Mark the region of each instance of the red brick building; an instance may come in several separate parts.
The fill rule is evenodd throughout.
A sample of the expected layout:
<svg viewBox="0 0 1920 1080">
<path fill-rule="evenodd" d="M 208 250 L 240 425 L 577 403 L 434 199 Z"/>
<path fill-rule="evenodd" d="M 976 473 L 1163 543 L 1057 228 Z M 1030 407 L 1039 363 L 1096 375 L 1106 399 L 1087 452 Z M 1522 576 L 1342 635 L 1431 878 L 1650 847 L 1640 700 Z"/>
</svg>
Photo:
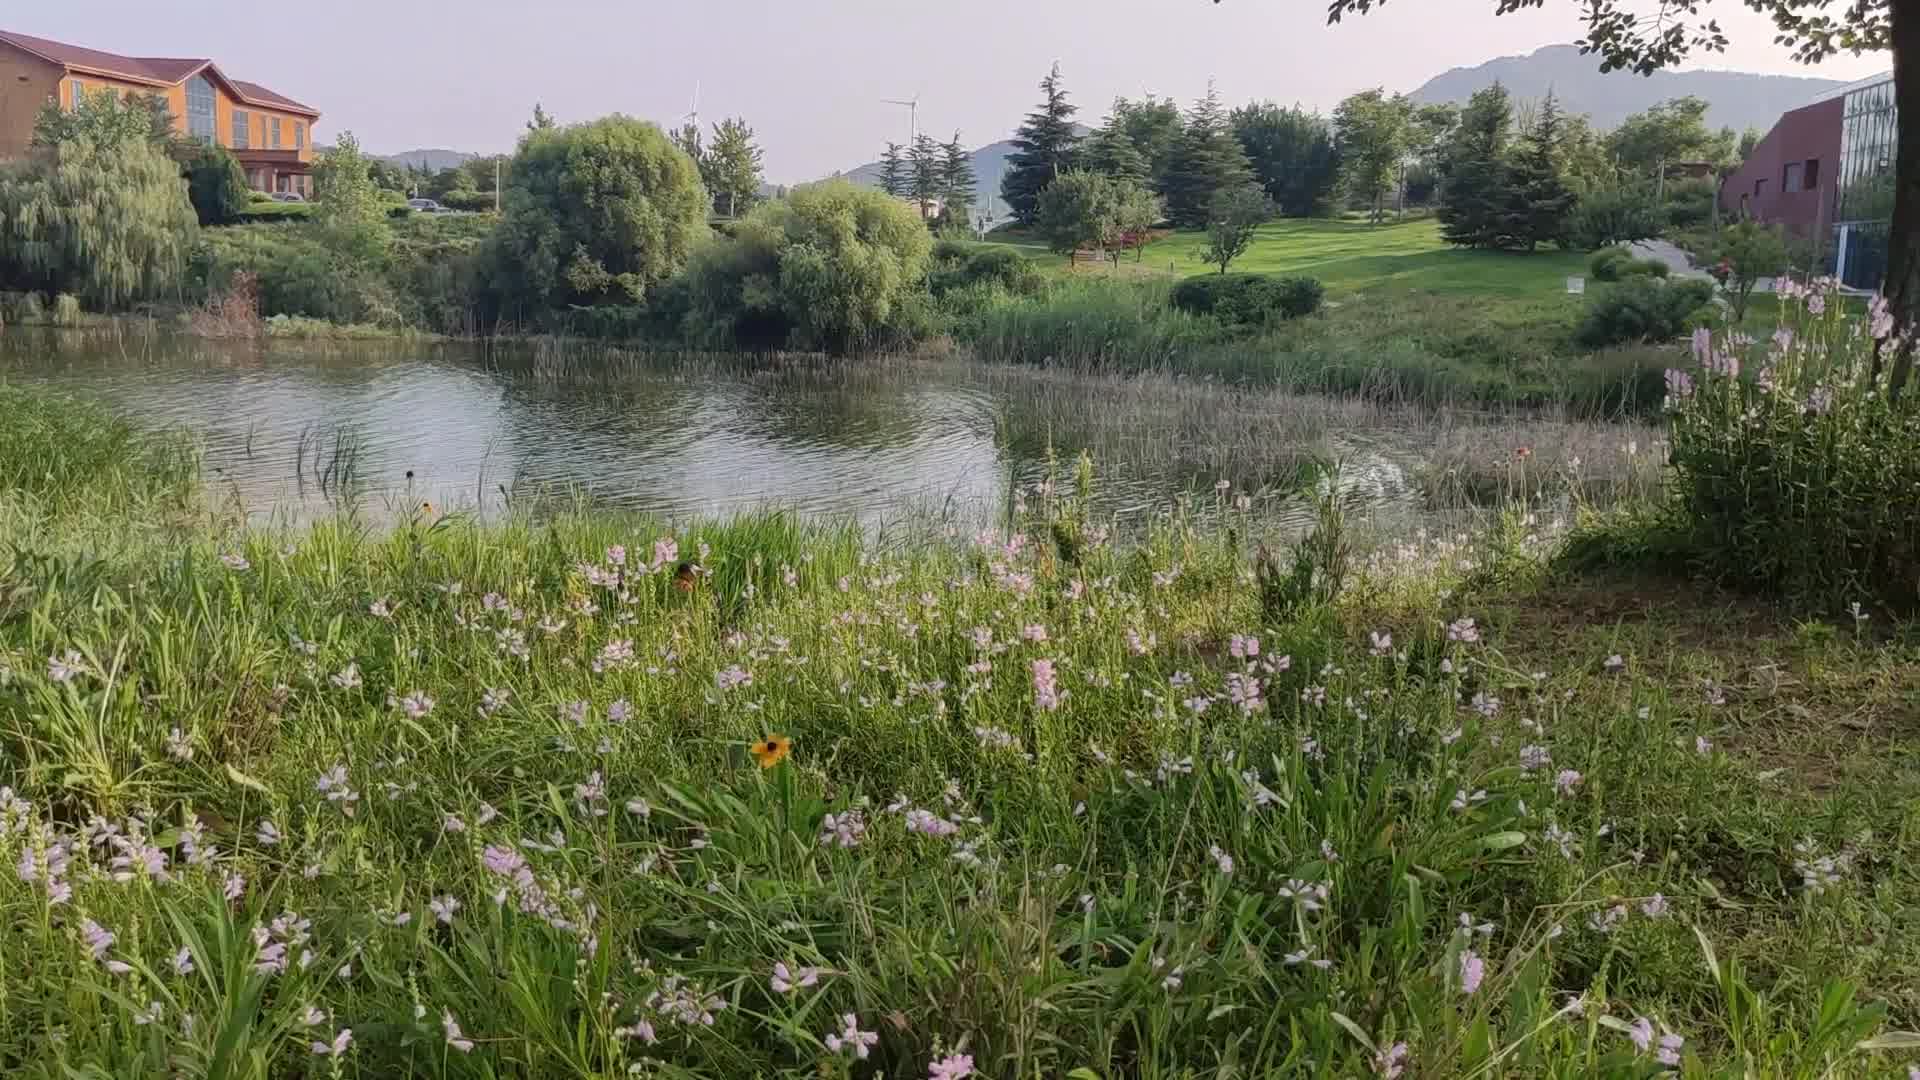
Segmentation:
<svg viewBox="0 0 1920 1080">
<path fill-rule="evenodd" d="M 1888 226 L 1890 222 L 1896 121 L 1890 73 L 1845 86 L 1782 116 L 1741 166 L 1723 180 L 1719 198 L 1723 212 L 1783 226 L 1793 235 L 1822 249 L 1830 271 L 1851 287 L 1877 289 L 1884 273 Z"/>
</svg>

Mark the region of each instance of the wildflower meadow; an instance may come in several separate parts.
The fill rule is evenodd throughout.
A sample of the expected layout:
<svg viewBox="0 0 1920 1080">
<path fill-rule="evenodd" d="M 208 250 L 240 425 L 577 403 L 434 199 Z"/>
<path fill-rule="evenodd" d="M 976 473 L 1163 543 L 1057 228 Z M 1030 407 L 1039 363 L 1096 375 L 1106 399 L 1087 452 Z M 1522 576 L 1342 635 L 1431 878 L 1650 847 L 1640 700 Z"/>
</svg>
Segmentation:
<svg viewBox="0 0 1920 1080">
<path fill-rule="evenodd" d="M 486 525 L 422 508 L 378 529 L 345 518 L 295 530 L 240 526 L 199 485 L 190 447 L 58 397 L 0 391 L 0 1072 L 13 1077 L 1587 1077 L 1920 1076 L 1920 872 L 1910 651 L 1876 600 L 1837 627 L 1774 639 L 1747 624 L 1714 640 L 1781 651 L 1769 695 L 1754 664 L 1643 619 L 1555 620 L 1585 588 L 1556 567 L 1575 515 L 1519 506 L 1486 536 L 1419 536 L 1363 553 L 1335 542 L 1337 507 L 1284 559 L 1230 490 L 1201 514 L 1179 505 L 1123 541 L 1089 515 L 1091 469 L 1029 493 L 1003 529 L 881 545 L 857 531 L 772 515 L 669 526 L 587 509 Z M 1821 730 L 1802 701 L 1894 725 L 1818 776 L 1782 748 Z"/>
</svg>

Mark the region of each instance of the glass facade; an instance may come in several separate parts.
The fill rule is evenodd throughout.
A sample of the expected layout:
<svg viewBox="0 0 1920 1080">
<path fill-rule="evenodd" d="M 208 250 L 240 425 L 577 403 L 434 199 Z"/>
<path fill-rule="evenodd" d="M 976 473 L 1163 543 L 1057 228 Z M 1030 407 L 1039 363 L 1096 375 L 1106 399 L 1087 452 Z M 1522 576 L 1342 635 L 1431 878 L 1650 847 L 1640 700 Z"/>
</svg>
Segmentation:
<svg viewBox="0 0 1920 1080">
<path fill-rule="evenodd" d="M 1849 92 L 1844 99 L 1842 135 L 1834 221 L 1833 274 L 1849 287 L 1870 290 L 1880 287 L 1887 266 L 1889 229 L 1892 213 L 1897 134 L 1897 119 L 1892 78 Z"/>
<path fill-rule="evenodd" d="M 186 106 L 189 136 L 209 143 L 215 142 L 215 94 L 212 85 L 204 76 L 196 75 L 186 82 Z"/>
</svg>

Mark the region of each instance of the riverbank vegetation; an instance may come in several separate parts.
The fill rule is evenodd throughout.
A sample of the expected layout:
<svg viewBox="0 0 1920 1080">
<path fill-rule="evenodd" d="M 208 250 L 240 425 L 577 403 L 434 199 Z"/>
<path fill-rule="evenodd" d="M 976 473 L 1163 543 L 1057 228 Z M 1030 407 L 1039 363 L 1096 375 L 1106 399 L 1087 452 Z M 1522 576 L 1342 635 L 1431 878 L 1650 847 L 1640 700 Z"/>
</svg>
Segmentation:
<svg viewBox="0 0 1920 1080">
<path fill-rule="evenodd" d="M 875 546 L 855 531 L 773 515 L 671 527 L 584 508 L 485 526 L 421 506 L 379 533 L 339 520 L 296 532 L 249 530 L 202 497 L 192 444 L 47 395 L 0 387 L 0 788 L 0 948 L 27 972 L 0 988 L 0 1060 L 10 1074 L 621 1075 L 641 1070 L 780 1075 L 1153 1075 L 1229 1068 L 1266 1074 L 1644 1076 L 1662 1072 L 1881 1076 L 1916 1062 L 1920 1008 L 1911 697 L 1920 655 L 1896 607 L 1837 579 L 1800 621 L 1646 564 L 1632 521 L 1714 521 L 1689 499 L 1577 522 L 1524 500 L 1491 532 L 1360 549 L 1338 506 L 1306 495 L 1310 534 L 1272 536 L 1232 482 L 1123 541 L 1092 511 L 1095 461 L 1023 491 L 1004 530 Z M 1873 403 L 1840 392 L 1829 410 L 1788 409 L 1854 337 L 1827 307 L 1794 328 L 1804 362 L 1761 385 L 1733 380 L 1726 345 L 1709 343 L 1677 402 L 1682 487 L 1714 447 L 1765 443 L 1830 463 L 1854 444 L 1824 427 Z M 1787 500 L 1770 503 L 1774 530 L 1823 531 Z M 1765 426 L 1746 436 L 1739 395 L 1776 403 Z"/>
</svg>

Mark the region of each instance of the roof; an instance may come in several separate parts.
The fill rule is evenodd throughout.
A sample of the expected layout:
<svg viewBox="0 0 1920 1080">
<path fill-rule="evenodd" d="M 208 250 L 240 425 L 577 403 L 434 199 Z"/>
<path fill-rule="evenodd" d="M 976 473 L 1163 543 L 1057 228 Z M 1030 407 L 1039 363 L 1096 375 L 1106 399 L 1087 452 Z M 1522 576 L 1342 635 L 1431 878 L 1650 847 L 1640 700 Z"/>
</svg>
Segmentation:
<svg viewBox="0 0 1920 1080">
<path fill-rule="evenodd" d="M 0 30 L 0 40 L 70 71 L 102 75 L 155 86 L 174 86 L 207 69 L 246 103 L 301 113 L 317 118 L 320 114 L 317 110 L 254 83 L 232 79 L 206 58 L 130 57 L 9 31 Z"/>
<path fill-rule="evenodd" d="M 285 110 L 304 113 L 317 118 L 321 113 L 311 107 L 279 94 L 257 84 L 241 80 L 228 80 L 243 99 L 249 103 L 280 108 Z"/>
<path fill-rule="evenodd" d="M 1806 103 L 1805 107 L 1844 97 L 1851 93 L 1893 80 L 1893 71 L 1889 71 L 1852 82 L 1822 93 Z"/>
</svg>

